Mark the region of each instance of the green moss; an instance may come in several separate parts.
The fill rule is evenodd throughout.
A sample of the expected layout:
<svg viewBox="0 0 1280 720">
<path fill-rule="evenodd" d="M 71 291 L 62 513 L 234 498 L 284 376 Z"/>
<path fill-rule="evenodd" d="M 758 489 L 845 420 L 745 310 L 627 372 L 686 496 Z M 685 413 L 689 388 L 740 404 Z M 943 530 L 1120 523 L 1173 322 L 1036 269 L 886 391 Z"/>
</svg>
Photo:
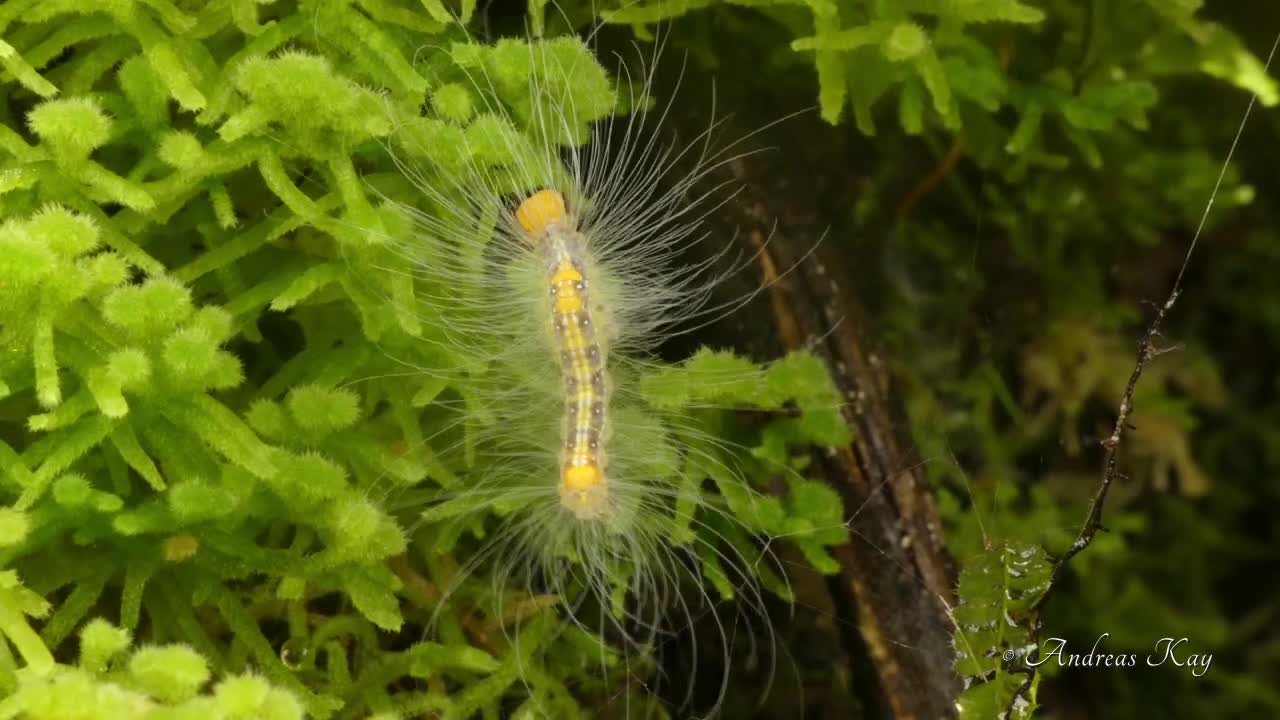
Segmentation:
<svg viewBox="0 0 1280 720">
<path fill-rule="evenodd" d="M 0 546 L 13 546 L 22 543 L 27 537 L 30 531 L 30 520 L 26 513 L 9 508 L 0 508 Z"/>
<path fill-rule="evenodd" d="M 182 645 L 146 647 L 133 651 L 127 659 L 119 657 L 128 652 L 131 634 L 99 619 L 86 624 L 80 638 L 81 651 L 79 667 L 55 666 L 50 672 L 22 672 L 3 703 L 6 711 L 35 720 L 51 720 L 58 718 L 168 720 L 174 718 L 278 718 L 282 720 L 297 720 L 303 717 L 303 707 L 292 694 L 252 675 L 232 676 L 217 683 L 208 693 L 200 694 L 212 677 L 206 660 L 192 648 Z"/>
</svg>

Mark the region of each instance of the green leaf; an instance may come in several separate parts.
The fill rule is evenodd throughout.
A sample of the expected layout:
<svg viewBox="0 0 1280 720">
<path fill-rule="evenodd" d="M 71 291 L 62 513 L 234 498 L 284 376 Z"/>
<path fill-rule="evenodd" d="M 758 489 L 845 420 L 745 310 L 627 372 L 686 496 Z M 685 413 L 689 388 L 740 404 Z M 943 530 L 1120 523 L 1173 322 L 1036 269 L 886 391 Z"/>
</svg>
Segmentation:
<svg viewBox="0 0 1280 720">
<path fill-rule="evenodd" d="M 345 571 L 340 575 L 342 587 L 351 599 L 357 610 L 371 622 L 383 629 L 392 632 L 398 631 L 404 622 L 395 592 L 400 586 L 399 580 L 386 568 L 375 569 L 354 569 Z"/>
<path fill-rule="evenodd" d="M 960 676 L 978 681 L 961 698 L 962 718 L 986 718 L 991 707 L 999 707 L 1001 712 L 1010 705 L 1015 690 L 1021 686 L 1026 672 L 1013 673 L 1015 669 L 1024 670 L 1031 634 L 1025 615 L 1033 608 L 1047 590 L 1052 571 L 1052 564 L 1040 546 L 1019 542 L 1007 542 L 994 546 L 968 561 L 961 573 L 958 589 L 959 601 L 952 613 L 956 651 L 955 667 Z M 1035 702 L 1034 690 L 1017 707 L 1022 717 L 1029 717 Z"/>
</svg>

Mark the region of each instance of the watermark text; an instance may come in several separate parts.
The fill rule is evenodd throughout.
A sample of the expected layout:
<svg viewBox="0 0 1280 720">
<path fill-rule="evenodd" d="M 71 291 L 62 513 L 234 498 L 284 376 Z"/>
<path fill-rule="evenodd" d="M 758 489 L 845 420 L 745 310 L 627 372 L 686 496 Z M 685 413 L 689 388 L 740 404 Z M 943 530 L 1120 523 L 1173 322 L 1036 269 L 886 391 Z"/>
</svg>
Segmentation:
<svg viewBox="0 0 1280 720">
<path fill-rule="evenodd" d="M 1026 664 L 1031 667 L 1037 667 L 1054 661 L 1060 667 L 1122 668 L 1135 667 L 1142 663 L 1149 667 L 1171 666 L 1187 669 L 1194 677 L 1202 677 L 1209 671 L 1213 658 L 1212 654 L 1196 652 L 1188 638 L 1163 637 L 1155 642 L 1152 651 L 1146 654 L 1109 652 L 1102 647 L 1103 641 L 1111 635 L 1104 632 L 1087 652 L 1081 653 L 1067 647 L 1067 640 L 1060 638 L 1048 638 L 1042 644 L 1041 651 L 1037 656 L 1027 659 Z M 1011 662 L 1019 655 L 1011 649 L 1004 652 L 1004 661 Z"/>
</svg>

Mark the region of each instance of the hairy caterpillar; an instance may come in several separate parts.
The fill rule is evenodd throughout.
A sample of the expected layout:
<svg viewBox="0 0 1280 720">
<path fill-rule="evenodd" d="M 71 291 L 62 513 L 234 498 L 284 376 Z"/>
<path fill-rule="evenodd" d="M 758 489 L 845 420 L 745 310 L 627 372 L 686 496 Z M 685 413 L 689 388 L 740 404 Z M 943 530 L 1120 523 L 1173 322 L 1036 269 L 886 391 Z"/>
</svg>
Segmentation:
<svg viewBox="0 0 1280 720">
<path fill-rule="evenodd" d="M 501 626 L 515 644 L 550 646 L 567 634 L 599 635 L 624 648 L 623 661 L 650 650 L 698 615 L 709 615 L 726 653 L 733 630 L 716 614 L 715 597 L 738 597 L 757 609 L 763 602 L 761 582 L 785 596 L 788 582 L 767 544 L 753 540 L 754 535 L 779 535 L 809 506 L 819 506 L 829 524 L 809 523 L 815 549 L 844 540 L 839 502 L 783 465 L 768 469 L 787 478 L 791 503 L 763 495 L 748 480 L 744 466 L 763 476 L 768 465 L 722 434 L 722 405 L 774 409 L 797 398 L 767 374 L 823 373 L 812 358 L 794 357 L 765 370 L 728 355 L 703 352 L 681 368 L 654 359 L 658 344 L 733 311 L 747 299 L 716 303 L 711 294 L 725 272 L 738 273 L 750 263 L 728 259 L 730 243 L 706 234 L 701 223 L 723 195 L 721 187 L 701 188 L 708 175 L 732 158 L 731 149 L 712 150 L 713 123 L 688 146 L 662 145 L 658 128 L 673 108 L 670 100 L 649 107 L 655 69 L 646 64 L 634 84 L 623 64 L 617 89 L 582 40 L 571 38 L 453 45 L 427 115 L 400 120 L 393 150 L 418 199 L 388 192 L 388 227 L 403 217 L 409 227 L 384 232 L 416 287 L 424 346 L 402 353 L 417 373 L 432 379 L 431 401 L 439 416 L 428 439 L 463 477 L 440 493 L 413 494 L 403 505 L 427 502 L 419 527 L 439 552 L 478 542 L 465 565 L 442 578 L 456 594 L 488 574 L 497 616 L 517 615 L 516 631 Z M 562 599 L 566 618 L 559 631 L 530 636 L 520 611 L 503 605 L 510 588 Z M 838 403 L 825 383 L 804 404 L 833 411 Z M 716 243 L 698 261 L 684 259 L 698 243 Z M 802 429 L 789 438 L 801 444 L 812 439 Z M 450 623 L 446 600 L 436 618 Z"/>
<path fill-rule="evenodd" d="M 550 276 L 547 282 L 550 299 L 549 317 L 556 339 L 555 346 L 561 360 L 565 413 L 558 489 L 561 505 L 580 521 L 598 520 L 610 513 L 603 447 L 607 424 L 606 414 L 607 398 L 605 371 L 606 361 L 602 343 L 596 339 L 585 275 L 586 239 L 567 210 L 563 195 L 557 190 L 545 189 L 538 191 L 522 202 L 515 212 L 518 224 L 525 232 L 536 256 L 543 260 Z"/>
</svg>

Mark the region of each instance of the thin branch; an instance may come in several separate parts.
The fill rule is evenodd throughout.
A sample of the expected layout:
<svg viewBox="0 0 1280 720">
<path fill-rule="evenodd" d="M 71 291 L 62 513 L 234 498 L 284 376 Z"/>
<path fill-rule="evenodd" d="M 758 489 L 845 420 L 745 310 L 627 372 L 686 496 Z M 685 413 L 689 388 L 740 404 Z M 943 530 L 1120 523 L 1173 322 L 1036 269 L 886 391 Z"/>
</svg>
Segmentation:
<svg viewBox="0 0 1280 720">
<path fill-rule="evenodd" d="M 912 189 L 899 204 L 897 211 L 898 216 L 904 218 L 909 215 L 918 203 L 950 175 L 964 155 L 965 148 L 962 136 L 957 136 L 935 168 Z"/>
</svg>

